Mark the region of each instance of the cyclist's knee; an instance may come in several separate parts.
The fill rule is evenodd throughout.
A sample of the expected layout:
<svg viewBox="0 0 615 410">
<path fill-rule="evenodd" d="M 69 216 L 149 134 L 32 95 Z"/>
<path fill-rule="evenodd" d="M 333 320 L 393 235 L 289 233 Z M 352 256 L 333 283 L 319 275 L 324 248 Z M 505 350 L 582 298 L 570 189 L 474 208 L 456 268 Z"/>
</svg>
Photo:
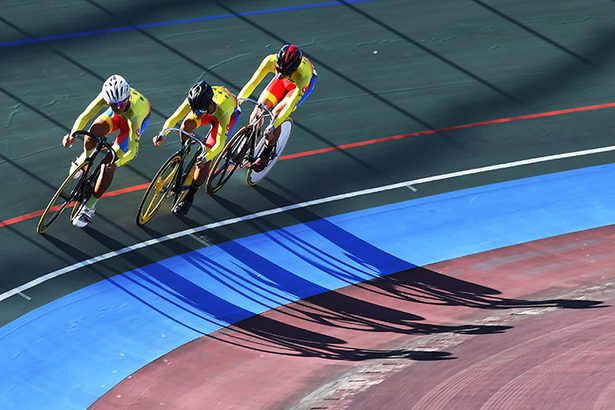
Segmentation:
<svg viewBox="0 0 615 410">
<path fill-rule="evenodd" d="M 107 135 L 109 133 L 110 129 L 109 125 L 105 122 L 101 122 L 96 122 L 92 124 L 90 128 L 90 132 L 99 137 L 103 137 Z"/>
</svg>

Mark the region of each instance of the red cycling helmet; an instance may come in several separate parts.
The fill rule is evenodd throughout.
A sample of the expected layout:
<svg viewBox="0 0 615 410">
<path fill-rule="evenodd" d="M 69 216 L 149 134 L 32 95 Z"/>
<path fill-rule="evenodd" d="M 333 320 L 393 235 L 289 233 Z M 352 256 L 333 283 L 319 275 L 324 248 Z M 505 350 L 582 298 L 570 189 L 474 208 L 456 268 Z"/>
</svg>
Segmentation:
<svg viewBox="0 0 615 410">
<path fill-rule="evenodd" d="M 292 74 L 295 70 L 296 71 L 300 64 L 302 59 L 302 53 L 300 49 L 296 46 L 291 44 L 285 44 L 279 51 L 277 55 L 276 70 L 280 73 L 287 76 Z"/>
</svg>

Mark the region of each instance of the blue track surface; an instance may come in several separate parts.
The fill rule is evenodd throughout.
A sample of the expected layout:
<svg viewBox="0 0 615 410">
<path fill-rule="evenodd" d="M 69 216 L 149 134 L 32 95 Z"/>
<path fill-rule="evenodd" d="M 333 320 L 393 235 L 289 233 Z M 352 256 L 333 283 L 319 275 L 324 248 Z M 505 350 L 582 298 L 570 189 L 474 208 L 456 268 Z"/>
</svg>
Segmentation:
<svg viewBox="0 0 615 410">
<path fill-rule="evenodd" d="M 34 409 L 45 408 L 84 408 L 127 376 L 160 356 L 192 340 L 227 325 L 290 302 L 358 282 L 427 264 L 534 240 L 607 225 L 615 223 L 615 165 L 606 165 L 459 191 L 365 210 L 252 236 L 182 255 L 99 282 L 53 302 L 24 316 L 0 329 L 0 345 L 5 359 L 1 370 L 0 401 L 4 408 Z"/>
</svg>

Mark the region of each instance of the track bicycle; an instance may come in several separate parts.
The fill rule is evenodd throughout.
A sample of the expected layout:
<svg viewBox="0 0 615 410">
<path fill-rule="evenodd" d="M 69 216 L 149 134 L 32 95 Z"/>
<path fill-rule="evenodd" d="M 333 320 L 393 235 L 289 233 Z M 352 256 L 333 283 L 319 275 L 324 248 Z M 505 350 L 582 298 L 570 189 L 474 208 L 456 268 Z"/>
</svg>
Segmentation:
<svg viewBox="0 0 615 410">
<path fill-rule="evenodd" d="M 112 163 L 116 161 L 117 157 L 112 145 L 107 141 L 106 137 L 100 137 L 88 131 L 82 130 L 73 132 L 72 137 L 90 137 L 98 142 L 91 154 L 68 175 L 54 194 L 43 212 L 36 228 L 38 233 L 43 233 L 52 225 L 66 208 L 72 208 L 70 216 L 70 221 L 76 216 L 93 193 L 106 155 L 99 157 L 100 152 L 106 152 L 112 156 Z"/>
<path fill-rule="evenodd" d="M 170 156 L 167 160 L 161 167 L 152 179 L 142 199 L 137 212 L 136 222 L 139 226 L 143 226 L 151 220 L 166 199 L 173 198 L 172 206 L 179 204 L 183 199 L 191 185 L 198 157 L 202 155 L 206 149 L 200 137 L 192 133 L 187 132 L 178 128 L 168 128 L 161 131 L 165 135 L 176 131 L 181 138 L 182 134 L 185 137 L 179 150 Z M 192 151 L 192 146 L 197 146 L 193 156 L 186 165 L 186 160 Z"/>
<path fill-rule="evenodd" d="M 293 125 L 292 120 L 288 119 L 280 125 L 281 129 L 280 135 L 271 154 L 269 163 L 262 171 L 256 172 L 250 166 L 260 155 L 264 148 L 265 140 L 262 129 L 259 125 L 264 118 L 269 118 L 269 125 L 272 125 L 274 120 L 272 112 L 256 100 L 245 98 L 238 101 L 249 102 L 257 106 L 260 110 L 253 121 L 239 130 L 236 134 L 229 139 L 224 148 L 215 160 L 206 182 L 207 192 L 212 195 L 219 191 L 231 177 L 237 168 L 249 167 L 246 178 L 248 184 L 253 186 L 260 182 L 271 170 L 281 155 L 288 141 Z"/>
</svg>

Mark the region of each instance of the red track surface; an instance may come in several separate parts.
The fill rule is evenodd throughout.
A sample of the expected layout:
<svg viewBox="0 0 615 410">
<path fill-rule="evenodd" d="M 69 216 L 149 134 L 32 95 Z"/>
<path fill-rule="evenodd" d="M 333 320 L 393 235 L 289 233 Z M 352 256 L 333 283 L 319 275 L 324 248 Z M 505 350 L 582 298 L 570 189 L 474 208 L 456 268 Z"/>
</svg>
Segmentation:
<svg viewBox="0 0 615 410">
<path fill-rule="evenodd" d="M 124 381 L 93 405 L 94 409 L 179 407 L 183 409 L 224 408 L 303 408 L 310 409 L 367 408 L 501 408 L 611 408 L 615 400 L 615 343 L 615 318 L 610 307 L 615 301 L 615 225 L 590 231 L 514 246 L 395 274 L 382 279 L 314 297 L 253 318 L 193 342 L 166 355 Z"/>
</svg>

